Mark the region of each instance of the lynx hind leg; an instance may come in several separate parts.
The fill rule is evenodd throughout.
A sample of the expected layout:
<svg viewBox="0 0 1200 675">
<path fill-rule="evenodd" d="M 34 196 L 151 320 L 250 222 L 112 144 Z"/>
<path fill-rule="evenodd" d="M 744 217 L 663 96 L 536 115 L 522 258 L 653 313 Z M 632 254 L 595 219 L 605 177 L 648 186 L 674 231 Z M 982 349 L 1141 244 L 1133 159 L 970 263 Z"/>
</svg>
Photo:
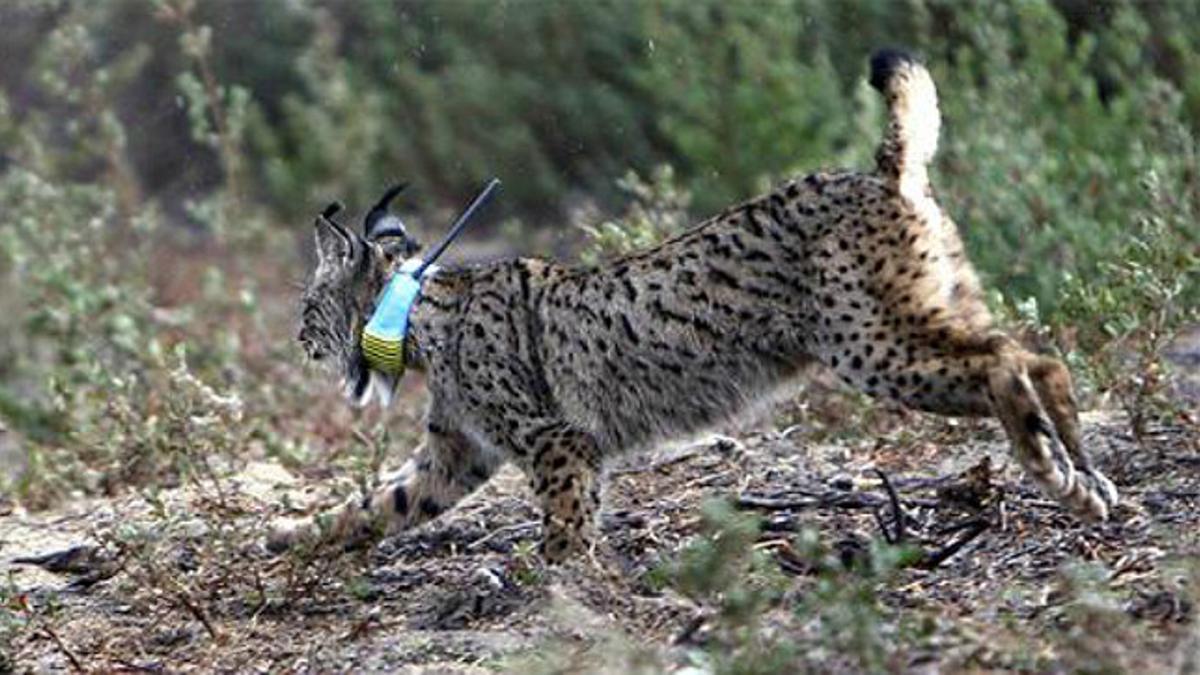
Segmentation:
<svg viewBox="0 0 1200 675">
<path fill-rule="evenodd" d="M 1109 480 L 1094 470 L 1080 446 L 1077 416 L 1065 367 L 1048 365 L 1038 357 L 1020 358 L 1027 355 L 1003 354 L 987 376 L 994 412 L 1006 430 L 1019 462 L 1044 491 L 1062 502 L 1077 515 L 1088 520 L 1105 520 L 1116 501 L 1116 489 Z M 1044 402 L 1039 396 L 1040 391 L 1046 396 Z"/>
<path fill-rule="evenodd" d="M 1099 491 L 1109 510 L 1117 504 L 1119 498 L 1116 488 L 1110 480 L 1095 468 L 1090 458 L 1082 446 L 1077 407 L 1070 372 L 1060 360 L 1039 356 L 1031 358 L 1028 364 L 1028 373 L 1042 405 L 1053 423 L 1059 437 L 1088 487 Z"/>
<path fill-rule="evenodd" d="M 283 523 L 272 528 L 267 541 L 267 548 L 275 553 L 300 545 L 318 546 L 331 544 L 349 548 L 374 540 L 384 534 L 412 527 L 437 517 L 487 481 L 501 463 L 499 455 L 481 449 L 460 433 L 440 431 L 434 434 L 432 425 L 426 441 L 403 466 L 376 491 L 365 498 L 349 500 L 337 508 L 300 523 Z"/>
<path fill-rule="evenodd" d="M 597 445 L 590 435 L 562 423 L 540 428 L 530 439 L 534 453 L 527 470 L 534 490 L 543 511 L 544 537 L 541 548 L 547 562 L 558 563 L 577 553 L 590 551 L 596 540 L 596 518 L 599 510 L 601 485 L 601 456 Z"/>
</svg>

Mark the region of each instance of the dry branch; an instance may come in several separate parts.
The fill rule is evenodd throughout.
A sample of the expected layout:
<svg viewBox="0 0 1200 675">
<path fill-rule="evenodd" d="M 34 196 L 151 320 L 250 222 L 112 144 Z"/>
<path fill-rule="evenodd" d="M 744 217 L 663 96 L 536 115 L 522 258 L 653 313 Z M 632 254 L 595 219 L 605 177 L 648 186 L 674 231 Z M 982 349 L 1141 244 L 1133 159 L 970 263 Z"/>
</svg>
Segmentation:
<svg viewBox="0 0 1200 675">
<path fill-rule="evenodd" d="M 66 645 L 54 629 L 42 622 L 40 627 L 42 632 L 50 638 L 55 644 L 58 649 L 63 653 L 70 663 L 74 671 L 83 673 L 87 672 L 79 660 L 75 655 Z"/>
</svg>

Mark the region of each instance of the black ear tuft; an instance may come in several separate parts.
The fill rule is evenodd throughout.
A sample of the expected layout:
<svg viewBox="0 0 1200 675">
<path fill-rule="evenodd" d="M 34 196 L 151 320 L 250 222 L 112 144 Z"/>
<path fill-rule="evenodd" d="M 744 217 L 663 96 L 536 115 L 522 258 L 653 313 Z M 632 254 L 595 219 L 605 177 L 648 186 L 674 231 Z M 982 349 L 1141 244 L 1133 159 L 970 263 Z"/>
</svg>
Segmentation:
<svg viewBox="0 0 1200 675">
<path fill-rule="evenodd" d="M 388 215 L 388 209 L 391 202 L 395 197 L 407 187 L 407 183 L 400 183 L 388 189 L 380 199 L 367 214 L 364 219 L 364 235 L 369 239 L 373 239 L 377 234 L 375 231 L 380 221 Z"/>
<path fill-rule="evenodd" d="M 321 214 L 325 218 L 331 220 L 334 216 L 344 208 L 343 204 L 339 201 L 335 200 L 325 207 Z"/>
<path fill-rule="evenodd" d="M 910 53 L 904 50 L 896 48 L 886 48 L 876 51 L 870 58 L 870 73 L 869 82 L 871 86 L 881 92 L 885 92 L 887 84 L 896 72 L 908 65 L 919 63 L 918 59 Z"/>
</svg>

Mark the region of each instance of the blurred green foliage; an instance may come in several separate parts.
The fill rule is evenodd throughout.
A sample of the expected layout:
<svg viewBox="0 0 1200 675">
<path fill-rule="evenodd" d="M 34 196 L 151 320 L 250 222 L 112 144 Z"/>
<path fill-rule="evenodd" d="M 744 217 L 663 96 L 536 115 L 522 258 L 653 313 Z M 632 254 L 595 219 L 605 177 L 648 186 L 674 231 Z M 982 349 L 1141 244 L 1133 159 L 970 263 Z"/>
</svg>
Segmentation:
<svg viewBox="0 0 1200 675">
<path fill-rule="evenodd" d="M 661 163 L 675 166 L 681 187 L 695 194 L 693 216 L 703 216 L 753 194 L 785 175 L 833 165 L 868 167 L 880 130 L 880 104 L 864 83 L 866 55 L 883 44 L 904 44 L 924 54 L 939 84 L 947 122 L 936 182 L 986 276 L 1014 299 L 1034 296 L 1049 313 L 1057 310 L 1063 270 L 1087 279 L 1113 253 L 1145 198 L 1138 181 L 1152 169 L 1165 185 L 1183 189 L 1198 179 L 1187 161 L 1200 113 L 1200 72 L 1196 50 L 1200 6 L 1185 1 L 1139 4 L 1069 0 L 1006 3 L 921 0 L 830 3 L 811 0 L 748 2 L 677 0 L 374 2 L 194 2 L 185 26 L 160 1 L 126 0 L 88 4 L 25 0 L 0 9 L 10 47 L 0 77 L 18 119 L 63 108 L 48 99 L 72 79 L 39 80 L 36 66 L 64 49 L 58 28 L 73 21 L 91 31 L 97 64 L 113 73 L 137 70 L 137 77 L 96 81 L 114 105 L 86 122 L 94 131 L 61 139 L 126 144 L 108 114 L 138 132 L 126 165 L 109 161 L 128 186 L 170 199 L 229 182 L 298 226 L 323 202 L 336 196 L 362 208 L 382 185 L 401 177 L 417 184 L 406 207 L 434 215 L 461 202 L 491 173 L 504 178 L 509 212 L 533 224 L 555 221 L 574 201 L 591 200 L 610 213 L 622 204 L 622 189 L 612 180 L 630 168 L 644 175 Z M 219 138 L 248 147 L 246 155 L 213 144 Z M 1184 238 L 1193 248 L 1200 237 L 1193 223 Z"/>
<path fill-rule="evenodd" d="M 670 235 L 682 231 L 691 224 L 687 210 L 692 200 L 691 192 L 679 187 L 674 169 L 668 164 L 656 168 L 649 180 L 645 180 L 634 171 L 630 171 L 616 183 L 628 196 L 628 203 L 624 211 L 611 220 L 605 220 L 597 225 L 585 222 L 578 223 L 588 239 L 580 252 L 581 262 L 594 265 L 606 258 L 626 254 L 655 245 Z"/>
<path fill-rule="evenodd" d="M 397 177 L 414 182 L 403 208 L 430 217 L 458 207 L 489 174 L 504 179 L 510 232 L 529 233 L 574 220 L 585 264 L 646 246 L 793 173 L 834 166 L 870 168 L 883 123 L 879 97 L 865 85 L 866 56 L 879 45 L 904 44 L 924 54 L 939 85 L 946 122 L 934 178 L 940 197 L 963 231 L 973 258 L 1014 315 L 1070 354 L 1074 373 L 1125 406 L 1139 439 L 1148 421 L 1180 413 L 1165 392 L 1160 350 L 1200 307 L 1200 173 L 1195 136 L 1200 120 L 1200 4 L 1187 2 L 916 0 L 361 0 L 106 0 L 14 0 L 0 3 L 0 400 L 0 468 L 9 469 L 12 438 L 20 470 L 0 475 L 0 499 L 39 509 L 71 496 L 141 488 L 152 503 L 155 488 L 192 480 L 228 512 L 221 480 L 251 460 L 272 455 L 298 471 L 340 463 L 366 492 L 392 441 L 373 412 L 351 420 L 297 363 L 292 300 L 304 268 L 295 238 L 307 236 L 311 214 L 333 197 L 361 210 Z M 704 507 L 697 537 L 646 581 L 685 595 L 707 612 L 714 632 L 707 646 L 684 648 L 698 671 L 738 673 L 821 671 L 839 659 L 864 672 L 893 670 L 926 629 L 893 621 L 878 594 L 910 562 L 908 550 L 871 543 L 859 564 L 847 565 L 810 531 L 784 544 L 811 573 L 802 597 L 789 599 L 756 518 L 714 501 Z M 136 531 L 124 543 L 137 549 L 127 573 L 145 588 L 178 588 L 159 563 L 164 532 Z M 0 612 L 0 673 L 8 666 L 9 643 L 33 615 Z M 214 521 L 212 542 L 241 551 L 256 534 Z M 322 571 L 299 558 L 289 579 L 322 579 Z M 518 549 L 517 578 L 533 584 L 539 573 Z M 257 579 L 236 591 L 269 602 Z M 311 451 L 309 441 L 337 446 L 325 455 Z M 0 585 L 0 605 L 12 605 L 13 591 Z M 790 623 L 804 638 L 795 641 L 778 629 Z M 415 433 L 412 423 L 392 426 L 397 436 Z M 416 406 L 398 406 L 391 414 L 417 416 Z M 308 594 L 290 580 L 285 595 Z"/>
<path fill-rule="evenodd" d="M 263 411 L 281 412 L 284 399 L 262 369 L 286 350 L 253 343 L 268 340 L 267 317 L 256 301 L 259 279 L 245 270 L 255 259 L 278 247 L 264 232 L 256 209 L 239 198 L 239 167 L 244 165 L 243 123 L 249 95 L 216 81 L 209 59 L 210 31 L 191 22 L 187 1 L 157 4 L 164 20 L 177 24 L 180 46 L 187 55 L 173 89 L 184 100 L 194 141 L 221 154 L 222 181 L 192 199 L 186 208 L 211 227 L 207 245 L 233 255 L 210 255 L 208 268 L 189 273 L 182 229 L 162 227 L 169 219 L 144 190 L 130 160 L 140 140 L 136 126 L 120 115 L 120 93 L 134 84 L 152 61 L 143 47 L 111 57 L 91 5 L 70 5 L 44 36 L 44 45 L 31 62 L 30 81 L 40 84 L 41 105 L 0 121 L 8 163 L 0 174 L 0 198 L 6 205 L 0 236 L 0 310 L 9 329 L 0 334 L 0 417 L 20 434 L 22 471 L 3 476 L 2 490 L 14 492 L 27 506 L 44 506 L 75 492 L 111 493 L 130 485 L 169 484 L 182 478 L 215 480 L 215 465 L 227 468 L 244 457 L 249 440 L 277 445 L 279 428 L 263 421 Z M 0 96 L 0 108 L 12 108 L 15 97 Z"/>
</svg>

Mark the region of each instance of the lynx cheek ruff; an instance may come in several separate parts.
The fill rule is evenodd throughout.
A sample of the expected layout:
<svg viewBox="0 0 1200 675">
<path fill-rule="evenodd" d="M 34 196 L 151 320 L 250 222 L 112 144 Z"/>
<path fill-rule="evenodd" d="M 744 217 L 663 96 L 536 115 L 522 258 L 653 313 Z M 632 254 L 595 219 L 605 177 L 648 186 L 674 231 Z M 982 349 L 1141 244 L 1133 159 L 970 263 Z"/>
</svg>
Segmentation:
<svg viewBox="0 0 1200 675">
<path fill-rule="evenodd" d="M 362 332 L 360 340 L 363 356 L 372 370 L 397 379 L 404 374 L 406 367 L 405 347 L 409 324 L 409 315 L 420 296 L 422 281 L 436 273 L 438 268 L 432 264 L 461 233 L 476 210 L 488 200 L 500 183 L 494 177 L 462 214 L 445 237 L 425 259 L 416 258 L 405 261 L 388 282 L 378 300 L 374 312 Z"/>
</svg>

